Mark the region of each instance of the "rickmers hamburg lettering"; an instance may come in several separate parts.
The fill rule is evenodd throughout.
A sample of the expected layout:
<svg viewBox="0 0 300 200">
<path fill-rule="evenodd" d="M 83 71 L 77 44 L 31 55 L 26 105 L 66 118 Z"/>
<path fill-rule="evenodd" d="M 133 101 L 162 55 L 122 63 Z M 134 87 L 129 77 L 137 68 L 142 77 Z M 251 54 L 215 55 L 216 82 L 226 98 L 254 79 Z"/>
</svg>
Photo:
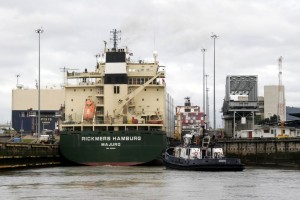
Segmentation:
<svg viewBox="0 0 300 200">
<path fill-rule="evenodd" d="M 103 147 L 113 147 L 111 148 L 105 148 L 108 149 L 115 149 L 115 147 L 120 147 L 122 143 L 120 142 L 125 141 L 140 141 L 142 140 L 141 136 L 82 136 L 81 139 L 82 142 L 100 142 L 100 146 Z"/>
</svg>

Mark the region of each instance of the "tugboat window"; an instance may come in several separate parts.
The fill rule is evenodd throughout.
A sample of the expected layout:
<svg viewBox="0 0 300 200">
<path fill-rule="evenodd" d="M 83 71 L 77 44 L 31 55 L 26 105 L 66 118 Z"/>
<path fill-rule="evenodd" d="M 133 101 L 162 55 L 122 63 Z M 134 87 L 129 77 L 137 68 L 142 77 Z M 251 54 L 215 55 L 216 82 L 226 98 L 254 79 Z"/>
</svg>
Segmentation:
<svg viewBox="0 0 300 200">
<path fill-rule="evenodd" d="M 190 149 L 187 149 L 186 154 L 187 156 L 190 155 Z"/>
</svg>

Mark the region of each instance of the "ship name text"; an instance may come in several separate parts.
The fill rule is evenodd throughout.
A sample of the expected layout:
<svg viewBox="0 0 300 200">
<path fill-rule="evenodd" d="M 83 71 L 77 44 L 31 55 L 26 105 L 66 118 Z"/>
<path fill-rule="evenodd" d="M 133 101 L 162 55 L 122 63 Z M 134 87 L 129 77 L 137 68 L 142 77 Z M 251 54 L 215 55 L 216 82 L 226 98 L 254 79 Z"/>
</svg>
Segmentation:
<svg viewBox="0 0 300 200">
<path fill-rule="evenodd" d="M 108 150 L 113 150 L 122 145 L 121 141 L 140 141 L 142 140 L 141 136 L 82 136 L 81 139 L 81 141 L 86 142 L 100 142 L 100 146 L 103 147 L 104 147 Z"/>
<path fill-rule="evenodd" d="M 107 142 L 112 141 L 141 141 L 141 136 L 83 136 L 82 138 L 81 136 L 81 141 L 109 141 Z"/>
</svg>

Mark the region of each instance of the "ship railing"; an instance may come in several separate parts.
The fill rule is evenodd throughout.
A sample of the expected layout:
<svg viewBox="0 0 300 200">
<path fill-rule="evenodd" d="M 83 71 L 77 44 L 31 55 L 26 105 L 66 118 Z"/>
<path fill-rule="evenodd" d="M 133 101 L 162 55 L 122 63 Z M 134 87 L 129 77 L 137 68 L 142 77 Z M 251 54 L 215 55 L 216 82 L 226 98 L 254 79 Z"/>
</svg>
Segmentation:
<svg viewBox="0 0 300 200">
<path fill-rule="evenodd" d="M 78 72 L 74 72 L 75 71 L 71 72 L 67 72 L 67 77 L 70 78 L 74 77 L 79 78 L 89 78 L 89 77 L 93 78 L 101 76 L 102 74 L 98 72 L 80 72 L 82 73 Z"/>
<path fill-rule="evenodd" d="M 78 85 L 85 85 L 83 86 L 90 85 L 95 85 L 96 83 L 97 82 L 92 82 L 88 81 L 84 82 L 86 81 L 82 81 L 78 83 L 80 84 Z"/>
<path fill-rule="evenodd" d="M 147 79 L 144 81 L 136 81 L 129 79 L 128 84 L 129 85 L 135 86 L 135 85 L 137 86 L 145 84 L 148 80 Z M 159 79 L 155 80 L 149 84 L 149 86 L 153 85 L 157 86 L 158 85 L 165 85 L 164 79 L 162 78 L 157 78 Z"/>
<path fill-rule="evenodd" d="M 86 81 L 88 82 L 81 81 L 78 83 L 66 83 L 65 86 L 92 86 L 96 85 L 96 82 L 92 82 Z"/>
</svg>

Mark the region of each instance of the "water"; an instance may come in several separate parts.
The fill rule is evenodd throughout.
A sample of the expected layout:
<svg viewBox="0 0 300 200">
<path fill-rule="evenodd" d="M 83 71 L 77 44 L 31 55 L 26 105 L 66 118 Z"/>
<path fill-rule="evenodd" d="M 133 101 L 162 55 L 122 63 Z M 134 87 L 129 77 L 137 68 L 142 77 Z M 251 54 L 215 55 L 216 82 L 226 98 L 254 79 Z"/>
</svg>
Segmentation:
<svg viewBox="0 0 300 200">
<path fill-rule="evenodd" d="M 278 200 L 300 200 L 300 170 L 281 169 L 269 168 L 248 168 L 242 172 L 199 172 L 185 171 L 167 170 L 163 167 L 117 167 L 105 166 L 103 167 L 60 167 L 3 171 L 0 172 L 0 200 L 21 199 L 27 200 L 38 199 L 48 200 L 61 199 L 79 200 L 100 199 L 128 199 L 139 200 L 146 199 L 161 200 L 190 199 L 194 198 L 201 199 L 217 200 L 256 199 L 263 200 L 267 199 Z"/>
</svg>

